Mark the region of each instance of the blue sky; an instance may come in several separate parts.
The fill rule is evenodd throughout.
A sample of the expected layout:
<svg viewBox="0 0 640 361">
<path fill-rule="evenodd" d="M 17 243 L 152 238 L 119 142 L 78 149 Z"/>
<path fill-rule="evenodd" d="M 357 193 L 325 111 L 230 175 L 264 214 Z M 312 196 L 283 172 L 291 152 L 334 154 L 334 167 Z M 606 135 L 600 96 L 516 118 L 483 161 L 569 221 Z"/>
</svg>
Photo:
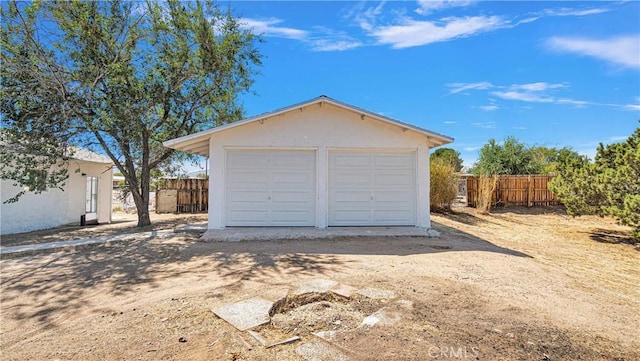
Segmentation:
<svg viewBox="0 0 640 361">
<path fill-rule="evenodd" d="M 257 94 L 246 94 L 242 98 L 248 117 L 323 95 L 453 137 L 456 141 L 449 146 L 461 152 L 466 166 L 471 166 L 477 157 L 479 148 L 491 138 L 501 140 L 511 135 L 527 143 L 552 147 L 569 146 L 592 157 L 599 142 L 610 143 L 624 140 L 639 126 L 640 110 L 640 2 L 412 1 L 377 2 L 301 1 L 233 1 L 228 4 L 247 27 L 263 35 L 264 43 L 259 46 L 265 58 L 253 89 Z"/>
</svg>

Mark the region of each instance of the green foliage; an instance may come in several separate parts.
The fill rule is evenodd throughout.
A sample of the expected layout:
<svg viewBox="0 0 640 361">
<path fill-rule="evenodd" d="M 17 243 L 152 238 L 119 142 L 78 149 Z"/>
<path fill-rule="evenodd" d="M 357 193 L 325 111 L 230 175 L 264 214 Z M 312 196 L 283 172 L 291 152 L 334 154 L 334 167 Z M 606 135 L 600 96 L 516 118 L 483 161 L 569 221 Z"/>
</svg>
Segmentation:
<svg viewBox="0 0 640 361">
<path fill-rule="evenodd" d="M 495 139 L 491 139 L 481 148 L 478 161 L 470 171 L 475 174 L 492 175 L 515 175 L 538 174 L 555 174 L 561 164 L 569 162 L 581 162 L 585 158 L 570 148 L 564 147 L 559 149 L 540 146 L 535 146 L 529 147 L 512 136 L 506 138 L 501 145 Z"/>
<path fill-rule="evenodd" d="M 600 144 L 597 150 L 597 154 L 594 162 L 569 160 L 560 165 L 558 176 L 549 185 L 550 190 L 556 193 L 567 209 L 568 214 L 575 216 L 590 214 L 615 217 L 622 224 L 632 226 L 634 238 L 640 240 L 640 127 L 624 142 L 605 146 Z"/>
<path fill-rule="evenodd" d="M 437 148 L 430 156 L 430 160 L 432 163 L 435 159 L 440 158 L 453 165 L 456 172 L 461 172 L 463 165 L 463 161 L 460 157 L 460 153 L 454 149 L 448 148 Z"/>
<path fill-rule="evenodd" d="M 443 157 L 435 157 L 430 160 L 430 200 L 431 210 L 442 210 L 446 211 L 450 210 L 453 202 L 457 196 L 457 182 L 458 178 L 456 172 L 455 166 L 447 159 Z"/>
<path fill-rule="evenodd" d="M 546 174 L 553 175 L 557 174 L 560 168 L 561 167 L 566 164 L 580 164 L 587 161 L 587 157 L 580 154 L 568 147 L 565 147 L 558 149 L 554 147 L 550 148 L 539 146 L 530 148 L 532 152 L 536 163 L 541 165 L 541 169 L 540 174 Z"/>
<path fill-rule="evenodd" d="M 150 183 L 153 169 L 164 168 L 174 160 L 185 155 L 163 147 L 161 142 L 243 118 L 243 110 L 237 99 L 238 95 L 249 90 L 262 58 L 255 45 L 260 39 L 242 28 L 230 11 L 224 12 L 210 1 L 152 1 L 140 2 L 115 0 L 110 2 L 90 1 L 9 2 L 2 5 L 2 31 L 0 39 L 0 92 L 0 117 L 2 121 L 3 143 L 13 146 L 3 147 L 1 177 L 25 186 L 25 172 L 37 162 L 24 162 L 35 155 L 43 167 L 37 169 L 50 171 L 48 186 L 61 186 L 65 177 L 48 169 L 67 156 L 67 149 L 73 144 L 107 154 L 125 177 L 136 204 L 140 225 L 147 225 Z"/>
<path fill-rule="evenodd" d="M 507 175 L 536 174 L 541 171 L 540 164 L 536 162 L 533 152 L 523 143 L 511 136 L 506 138 L 501 145 L 495 139 L 491 139 L 480 149 L 479 158 L 471 172 L 475 174 L 490 175 Z"/>
</svg>

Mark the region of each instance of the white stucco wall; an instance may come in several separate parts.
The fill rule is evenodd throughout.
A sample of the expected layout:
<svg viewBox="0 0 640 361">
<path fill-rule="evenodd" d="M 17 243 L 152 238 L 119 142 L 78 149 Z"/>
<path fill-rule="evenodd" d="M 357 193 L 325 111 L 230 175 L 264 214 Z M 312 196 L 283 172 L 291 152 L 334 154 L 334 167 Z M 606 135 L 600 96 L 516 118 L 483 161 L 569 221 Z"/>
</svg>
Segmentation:
<svg viewBox="0 0 640 361">
<path fill-rule="evenodd" d="M 429 143 L 425 136 L 409 129 L 379 121 L 370 117 L 325 103 L 317 103 L 293 111 L 212 134 L 209 139 L 210 157 L 209 229 L 223 228 L 225 223 L 225 151 L 231 149 L 308 149 L 317 151 L 317 179 L 316 226 L 322 228 L 327 227 L 328 211 L 327 200 L 328 152 L 332 150 L 374 151 L 391 152 L 396 151 L 405 152 L 412 151 L 416 152 L 417 202 L 417 213 L 416 226 L 430 228 L 429 207 Z"/>
<path fill-rule="evenodd" d="M 39 194 L 28 193 L 22 196 L 18 202 L 6 204 L 4 202 L 19 192 L 21 188 L 13 186 L 13 182 L 8 180 L 1 180 L 0 190 L 2 203 L 0 205 L 0 234 L 11 234 L 49 228 L 72 223 L 80 224 L 80 216 L 85 213 L 86 176 L 81 174 L 98 177 L 98 223 L 111 223 L 111 211 L 112 173 L 111 165 L 73 160 L 68 164 L 69 176 L 63 189 L 51 189 Z"/>
</svg>

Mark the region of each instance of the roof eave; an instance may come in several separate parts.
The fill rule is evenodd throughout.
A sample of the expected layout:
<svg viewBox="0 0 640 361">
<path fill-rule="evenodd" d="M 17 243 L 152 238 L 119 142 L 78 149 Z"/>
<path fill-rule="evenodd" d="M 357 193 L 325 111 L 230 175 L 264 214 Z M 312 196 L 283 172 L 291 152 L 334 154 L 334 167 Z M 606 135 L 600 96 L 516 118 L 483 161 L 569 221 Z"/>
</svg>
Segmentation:
<svg viewBox="0 0 640 361">
<path fill-rule="evenodd" d="M 434 132 L 406 123 L 357 107 L 335 100 L 326 96 L 321 96 L 305 102 L 295 104 L 270 112 L 264 113 L 232 123 L 227 124 L 197 133 L 170 140 L 163 142 L 163 145 L 168 148 L 194 153 L 207 157 L 209 156 L 209 145 L 208 140 L 210 135 L 233 128 L 264 119 L 277 116 L 299 108 L 325 102 L 344 109 L 357 112 L 383 122 L 416 132 L 423 135 L 427 138 L 429 148 L 436 147 L 447 144 L 452 143 L 455 139 L 450 137 Z"/>
</svg>

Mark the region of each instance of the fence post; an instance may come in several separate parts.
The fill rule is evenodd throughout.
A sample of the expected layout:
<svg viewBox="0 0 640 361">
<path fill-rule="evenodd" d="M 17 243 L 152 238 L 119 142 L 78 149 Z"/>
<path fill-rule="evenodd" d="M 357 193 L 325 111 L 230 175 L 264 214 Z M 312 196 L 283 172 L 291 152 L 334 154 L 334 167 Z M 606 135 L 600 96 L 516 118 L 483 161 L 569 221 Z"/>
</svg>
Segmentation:
<svg viewBox="0 0 640 361">
<path fill-rule="evenodd" d="M 532 176 L 530 175 L 528 175 L 527 192 L 527 205 L 529 208 L 533 206 L 533 187 Z"/>
</svg>

